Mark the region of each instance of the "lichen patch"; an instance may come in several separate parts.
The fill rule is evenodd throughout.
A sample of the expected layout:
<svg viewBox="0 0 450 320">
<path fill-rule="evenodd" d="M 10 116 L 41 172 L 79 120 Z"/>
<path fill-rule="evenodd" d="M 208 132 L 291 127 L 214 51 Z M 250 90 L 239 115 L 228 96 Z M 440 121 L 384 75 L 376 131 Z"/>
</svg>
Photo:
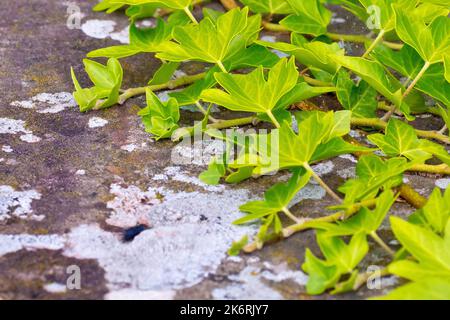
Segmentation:
<svg viewBox="0 0 450 320">
<path fill-rule="evenodd" d="M 34 214 L 31 205 L 33 200 L 37 200 L 41 198 L 41 194 L 37 190 L 18 191 L 14 190 L 11 186 L 4 185 L 0 185 L 0 221 L 4 221 L 9 219 L 15 217 L 22 219 L 42 220 L 45 217 L 42 215 L 38 215 Z"/>
</svg>

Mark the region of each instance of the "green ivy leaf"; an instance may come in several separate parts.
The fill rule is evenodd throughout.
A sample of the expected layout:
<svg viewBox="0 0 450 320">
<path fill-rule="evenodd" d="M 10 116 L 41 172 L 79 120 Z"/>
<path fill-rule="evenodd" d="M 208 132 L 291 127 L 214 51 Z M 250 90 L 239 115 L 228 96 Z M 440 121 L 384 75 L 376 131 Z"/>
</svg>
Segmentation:
<svg viewBox="0 0 450 320">
<path fill-rule="evenodd" d="M 308 294 L 313 295 L 317 295 L 321 294 L 331 287 L 332 289 L 339 280 L 341 276 L 339 272 L 337 267 L 317 258 L 310 250 L 308 247 L 305 254 L 305 261 L 302 268 L 309 276 L 306 288 Z"/>
<path fill-rule="evenodd" d="M 344 209 L 349 205 L 365 200 L 376 198 L 381 188 L 382 189 L 386 190 L 401 185 L 403 181 L 403 173 L 417 163 L 414 162 L 409 162 L 404 158 L 392 158 L 384 161 L 379 157 L 375 155 L 365 155 L 360 158 L 356 167 L 357 178 L 348 180 L 339 188 L 339 191 L 345 194 L 344 205 L 333 207 L 333 209 Z"/>
<path fill-rule="evenodd" d="M 439 277 L 437 278 L 427 277 L 422 279 L 422 281 L 410 283 L 394 290 L 384 297 L 380 297 L 377 299 L 384 300 L 448 300 L 450 296 L 450 280 L 446 278 Z"/>
<path fill-rule="evenodd" d="M 170 62 L 166 62 L 168 63 L 162 63 L 161 65 L 155 73 L 148 83 L 148 85 L 158 85 L 166 83 L 172 78 L 175 72 L 178 68 L 180 65 L 180 63 Z"/>
<path fill-rule="evenodd" d="M 450 21 L 447 17 L 441 16 L 437 18 L 429 25 L 426 24 L 423 17 L 418 13 L 407 10 L 398 6 L 395 6 L 396 20 L 396 30 L 399 37 L 406 43 L 415 49 L 419 54 L 423 60 L 432 64 L 443 61 L 444 55 L 448 53 L 450 49 Z"/>
<path fill-rule="evenodd" d="M 222 177 L 225 175 L 226 169 L 224 164 L 225 163 L 217 161 L 214 157 L 208 166 L 208 170 L 207 170 L 200 174 L 199 179 L 205 183 L 209 185 L 217 185 Z"/>
<path fill-rule="evenodd" d="M 233 242 L 231 247 L 228 251 L 228 254 L 231 256 L 238 256 L 241 251 L 247 244 L 249 240 L 247 235 L 245 235 L 241 240 L 234 242 Z"/>
<path fill-rule="evenodd" d="M 188 7 L 192 4 L 192 0 L 104 0 L 93 9 L 100 11 L 105 10 L 105 7 L 118 6 L 122 7 L 124 5 L 128 5 L 132 6 L 148 4 L 156 4 L 161 7 L 166 7 L 181 10 Z"/>
<path fill-rule="evenodd" d="M 381 15 L 378 17 L 380 25 L 379 29 L 385 32 L 391 31 L 395 26 L 395 14 L 392 5 L 397 4 L 401 6 L 410 10 L 414 8 L 415 1 L 405 0 L 359 0 L 360 2 L 366 9 L 368 12 L 372 8 L 376 7 L 378 9 L 376 12 L 372 11 L 370 13 L 377 14 Z"/>
<path fill-rule="evenodd" d="M 113 46 L 92 51 L 86 56 L 90 57 L 113 57 L 118 59 L 142 53 L 151 53 L 158 52 L 163 44 L 172 39 L 172 33 L 175 26 L 180 26 L 185 25 L 190 21 L 186 16 L 175 13 L 170 16 L 167 23 L 160 19 L 157 20 L 157 24 L 155 28 L 138 28 L 133 22 L 130 26 L 130 45 L 125 45 Z"/>
<path fill-rule="evenodd" d="M 407 103 L 403 102 L 402 95 L 402 89 L 403 87 L 400 82 L 391 75 L 386 73 L 383 66 L 379 62 L 367 60 L 363 58 L 357 57 L 341 56 L 335 55 L 329 57 L 337 63 L 352 71 L 359 76 L 381 94 L 397 106 L 404 114 L 408 120 L 414 120 L 410 115 L 410 108 Z"/>
<path fill-rule="evenodd" d="M 241 211 L 248 213 L 248 215 L 234 222 L 235 225 L 243 224 L 274 214 L 287 211 L 290 203 L 295 196 L 309 181 L 311 177 L 311 174 L 303 171 L 301 173 L 297 170 L 287 183 L 278 183 L 266 191 L 264 196 L 264 200 L 253 201 L 245 204 L 240 207 Z"/>
<path fill-rule="evenodd" d="M 366 255 L 369 249 L 366 235 L 363 233 L 359 233 L 353 236 L 348 244 L 338 237 L 330 237 L 321 231 L 317 231 L 317 239 L 320 249 L 327 260 L 323 261 L 317 258 L 307 249 L 305 257 L 305 262 L 302 267 L 304 271 L 308 273 L 309 277 L 307 285 L 307 290 L 308 294 L 321 294 L 326 290 L 334 287 L 342 276 L 348 273 L 353 274 L 356 267 Z"/>
<path fill-rule="evenodd" d="M 150 3 L 151 4 L 135 5 L 131 6 L 127 8 L 126 13 L 126 14 L 130 19 L 133 22 L 137 20 L 142 19 L 153 17 L 157 10 L 158 6 L 159 5 Z"/>
<path fill-rule="evenodd" d="M 413 48 L 407 45 L 403 46 L 401 50 L 397 52 L 380 45 L 372 52 L 372 56 L 376 58 L 381 63 L 399 72 L 410 81 L 416 77 L 424 66 L 425 62 Z M 442 64 L 435 64 L 428 68 L 428 69 L 416 85 L 416 89 L 438 100 L 442 101 L 445 105 L 450 105 L 450 85 L 446 80 L 444 76 L 445 71 Z M 426 107 L 422 110 L 418 109 L 413 111 L 425 111 Z M 421 104 L 425 107 L 425 102 Z"/>
<path fill-rule="evenodd" d="M 282 14 L 288 14 L 293 13 L 293 9 L 286 0 L 240 0 L 244 5 L 249 7 L 252 12 L 257 13 Z"/>
<path fill-rule="evenodd" d="M 450 160 L 447 152 L 444 147 L 427 140 L 422 139 L 418 139 L 415 129 L 411 126 L 397 119 L 391 119 L 388 124 L 385 134 L 374 134 L 369 136 L 368 139 L 375 144 L 387 155 L 391 157 L 399 156 L 403 156 L 411 160 L 416 160 L 420 162 L 424 162 L 435 155 L 443 161 L 450 165 Z"/>
<path fill-rule="evenodd" d="M 427 269 L 434 268 L 438 270 L 445 270 L 450 275 L 450 241 L 448 241 L 450 234 L 446 233 L 444 238 L 440 237 L 433 232 L 422 227 L 411 224 L 397 217 L 391 217 L 391 223 L 392 229 L 396 237 L 409 253 L 417 259 L 418 263 L 427 268 Z M 402 277 L 415 279 L 415 274 L 407 275 L 403 274 Z"/>
<path fill-rule="evenodd" d="M 156 95 L 151 90 L 147 88 L 146 92 L 147 98 L 147 107 L 143 109 L 138 113 L 141 117 L 147 132 L 153 134 L 156 140 L 170 138 L 175 130 L 179 128 L 178 123 L 180 118 L 179 105 L 175 99 L 169 99 L 166 103 L 162 103 Z"/>
<path fill-rule="evenodd" d="M 410 217 L 410 222 L 421 225 L 426 227 L 432 231 L 438 234 L 443 235 L 445 231 L 446 225 L 450 218 L 450 188 L 447 188 L 443 196 L 440 189 L 436 188 L 431 194 L 427 203 L 423 208 L 417 211 L 412 215 Z"/>
<path fill-rule="evenodd" d="M 161 46 L 157 57 L 163 60 L 179 62 L 190 60 L 197 60 L 217 64 L 222 66 L 225 59 L 232 56 L 246 47 L 253 40 L 259 29 L 254 30 L 253 23 L 251 30 L 247 30 L 248 22 L 248 8 L 241 9 L 237 8 L 230 11 L 220 16 L 215 22 L 208 17 L 204 19 L 197 25 L 189 25 L 181 27 L 176 27 L 173 32 L 173 37 L 175 41 L 168 42 Z"/>
<path fill-rule="evenodd" d="M 122 83 L 123 75 L 122 67 L 117 59 L 112 58 L 108 60 L 106 67 L 96 62 L 86 59 L 83 60 L 86 72 L 93 83 L 94 87 L 83 89 L 80 85 L 73 70 L 71 70 L 72 79 L 76 90 L 73 95 L 82 113 L 94 109 L 100 109 L 109 107 L 117 103 L 119 98 L 119 91 Z"/>
<path fill-rule="evenodd" d="M 325 232 L 317 231 L 317 241 L 322 252 L 328 262 L 337 266 L 339 271 L 343 274 L 348 273 L 352 273 L 354 268 L 358 265 L 368 252 L 368 244 L 366 234 L 361 232 L 353 236 L 347 245 L 340 237 L 329 237 Z"/>
<path fill-rule="evenodd" d="M 377 92 L 366 81 L 362 81 L 357 85 L 355 84 L 348 73 L 343 70 L 338 72 L 335 80 L 337 97 L 344 109 L 352 111 L 352 115 L 355 117 L 369 118 L 373 118 L 376 116 L 377 104 Z"/>
<path fill-rule="evenodd" d="M 287 0 L 291 6 L 295 13 L 287 17 L 280 22 L 281 25 L 294 32 L 305 34 L 309 34 L 317 36 L 327 33 L 327 27 L 331 20 L 332 13 L 325 8 L 319 0 L 305 0 L 301 1 L 291 0 Z"/>
<path fill-rule="evenodd" d="M 392 262 L 388 267 L 389 272 L 412 281 L 412 282 L 393 291 L 381 299 L 448 299 L 450 290 L 450 219 L 447 219 L 444 236 L 442 237 L 427 229 L 422 226 L 418 226 L 405 221 L 397 217 L 391 217 L 391 222 L 392 228 L 396 237 L 405 248 L 417 261 L 403 260 Z M 441 201 L 437 196 L 431 202 Z"/>
<path fill-rule="evenodd" d="M 266 113 L 273 118 L 272 111 L 283 96 L 293 89 L 297 83 L 298 75 L 294 59 L 282 59 L 269 71 L 267 81 L 264 74 L 264 70 L 261 66 L 249 74 L 241 75 L 222 73 L 216 73 L 215 77 L 217 81 L 227 92 L 217 89 L 213 89 L 205 90 L 201 96 L 203 100 L 223 106 L 228 109 L 235 111 L 243 111 L 261 113 Z"/>
<path fill-rule="evenodd" d="M 292 44 L 281 42 L 256 41 L 258 44 L 281 51 L 294 56 L 298 62 L 310 68 L 314 68 L 325 71 L 333 75 L 337 72 L 340 67 L 339 64 L 328 58 L 328 55 L 344 56 L 345 52 L 344 50 L 340 48 L 338 43 L 329 44 L 319 41 L 309 41 L 299 34 L 293 33 L 291 39 Z"/>
</svg>

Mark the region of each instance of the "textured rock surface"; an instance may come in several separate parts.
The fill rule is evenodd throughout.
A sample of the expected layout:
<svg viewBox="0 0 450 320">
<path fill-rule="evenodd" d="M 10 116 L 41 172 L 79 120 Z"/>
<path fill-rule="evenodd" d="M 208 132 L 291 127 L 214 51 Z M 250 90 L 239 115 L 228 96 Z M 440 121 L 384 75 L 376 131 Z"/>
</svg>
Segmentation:
<svg viewBox="0 0 450 320">
<path fill-rule="evenodd" d="M 0 299 L 46 298 L 203 298 L 310 299 L 305 293 L 305 276 L 300 270 L 306 246 L 316 249 L 313 232 L 307 232 L 268 247 L 254 255 L 230 258 L 224 253 L 232 241 L 254 230 L 232 226 L 230 222 L 239 216 L 238 206 L 246 201 L 260 197 L 265 188 L 282 175 L 248 182 L 239 186 L 207 187 L 196 178 L 203 168 L 196 165 L 178 165 L 171 163 L 172 142 L 152 142 L 143 130 L 136 113 L 144 99 L 138 98 L 121 107 L 85 114 L 79 113 L 68 93 L 72 91 L 69 69 L 72 65 L 84 85 L 88 85 L 81 62 L 87 52 L 97 48 L 126 42 L 126 17 L 90 12 L 95 1 L 80 0 L 72 2 L 81 7 L 83 28 L 70 30 L 67 26 L 67 3 L 55 0 L 17 0 L 2 6 L 0 13 L 0 183 Z M 124 87 L 142 86 L 159 64 L 150 54 L 122 60 L 125 72 Z M 292 209 L 298 215 L 318 216 L 331 201 L 317 185 L 310 184 L 301 195 L 302 201 Z M 334 188 L 352 174 L 354 164 L 351 157 L 342 157 L 322 166 L 326 178 Z M 123 243 L 121 239 L 123 228 L 137 223 L 143 219 L 152 226 L 129 243 Z M 408 176 L 409 180 L 426 196 L 436 184 L 432 177 Z M 78 266 L 81 271 L 81 290 L 66 289 L 69 266 Z M 334 27 L 340 31 L 361 29 L 359 25 L 350 21 L 342 24 L 342 18 L 349 19 L 343 12 L 335 21 Z M 334 298 L 363 298 L 380 292 L 363 290 L 358 293 Z M 375 249 L 366 265 L 382 262 L 385 256 Z M 404 204 L 397 204 L 396 209 L 399 214 L 406 214 L 412 209 Z M 317 103 L 331 107 L 337 102 L 321 98 Z M 200 115 L 185 111 L 183 117 L 189 121 Z M 186 73 L 192 72 L 193 65 L 183 66 Z M 392 237 L 389 233 L 383 235 L 388 242 Z M 448 181 L 441 180 L 438 186 L 447 185 Z"/>
</svg>

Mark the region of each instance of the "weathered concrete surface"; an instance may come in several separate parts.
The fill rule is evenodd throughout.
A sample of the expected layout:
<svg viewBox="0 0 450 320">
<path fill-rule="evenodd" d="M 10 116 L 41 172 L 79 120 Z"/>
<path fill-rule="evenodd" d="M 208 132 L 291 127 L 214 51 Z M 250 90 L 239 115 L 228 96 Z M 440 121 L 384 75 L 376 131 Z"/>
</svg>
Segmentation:
<svg viewBox="0 0 450 320">
<path fill-rule="evenodd" d="M 238 205 L 261 196 L 266 187 L 282 176 L 268 177 L 237 186 L 207 187 L 195 178 L 203 169 L 197 165 L 176 165 L 170 160 L 174 144 L 170 142 L 153 143 L 143 130 L 136 113 L 143 104 L 143 98 L 134 99 L 124 106 L 86 114 L 80 114 L 67 93 L 73 91 L 69 71 L 72 65 L 82 84 L 89 85 L 80 62 L 90 50 L 120 43 L 116 39 L 122 40 L 127 21 L 123 16 L 90 12 L 95 1 L 74 1 L 82 10 L 84 30 L 66 28 L 67 5 L 57 0 L 17 0 L 1 6 L 0 19 L 0 299 L 143 298 L 156 299 L 219 298 L 313 299 L 305 294 L 306 277 L 300 270 L 306 246 L 317 250 L 312 232 L 303 233 L 284 242 L 272 245 L 253 255 L 227 259 L 225 252 L 233 240 L 253 231 L 252 227 L 242 228 L 232 226 L 231 222 L 239 216 Z M 150 54 L 123 60 L 125 73 L 124 87 L 142 86 L 158 65 Z M 319 216 L 332 201 L 317 185 L 311 184 L 302 193 L 304 200 L 293 208 L 294 213 L 304 216 Z M 335 188 L 352 174 L 354 165 L 351 158 L 338 158 L 319 167 L 327 180 Z M 121 238 L 122 228 L 138 223 L 144 218 L 153 226 L 130 243 L 122 243 Z M 66 290 L 67 268 L 75 265 L 81 269 L 81 290 Z M 409 180 L 426 196 L 436 184 L 433 177 L 408 176 Z M 317 298 L 361 298 L 381 293 L 376 291 L 363 290 L 357 293 L 336 297 L 325 296 Z M 383 253 L 376 249 L 366 261 L 366 265 L 384 262 Z M 361 30 L 360 26 L 338 20 L 334 23 L 337 29 Z M 400 215 L 412 211 L 408 205 L 400 203 L 395 206 Z M 325 107 L 333 107 L 337 103 L 329 98 L 315 101 Z M 189 121 L 200 116 L 186 111 L 183 116 Z M 103 26 L 105 32 L 92 34 L 93 27 Z M 348 19 L 348 14 L 340 12 L 338 18 Z M 388 242 L 393 237 L 387 232 L 384 236 Z M 184 67 L 186 72 L 196 68 L 189 65 Z"/>
</svg>

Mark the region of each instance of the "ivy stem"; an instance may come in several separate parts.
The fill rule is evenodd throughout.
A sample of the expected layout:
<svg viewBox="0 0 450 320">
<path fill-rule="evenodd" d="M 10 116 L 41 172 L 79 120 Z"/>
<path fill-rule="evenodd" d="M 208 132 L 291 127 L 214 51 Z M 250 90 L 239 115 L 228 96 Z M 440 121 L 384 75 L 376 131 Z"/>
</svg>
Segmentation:
<svg viewBox="0 0 450 320">
<path fill-rule="evenodd" d="M 426 61 L 420 72 L 417 75 L 408 87 L 404 93 L 402 97 L 402 101 L 404 101 L 406 97 L 410 96 L 409 95 L 431 65 L 431 63 L 427 61 Z M 384 121 L 388 121 L 396 111 L 397 107 L 396 105 L 392 105 L 391 109 L 390 110 L 382 119 Z"/>
<path fill-rule="evenodd" d="M 406 91 L 404 93 L 402 97 L 403 100 L 408 96 L 420 80 L 424 75 L 431 65 L 431 63 L 427 61 L 426 61 L 422 69 L 421 70 L 408 87 Z"/>
<path fill-rule="evenodd" d="M 370 233 L 370 235 L 376 243 L 377 242 L 390 256 L 394 257 L 395 256 L 395 252 L 380 238 L 376 232 L 377 231 L 374 231 Z"/>
<path fill-rule="evenodd" d="M 191 20 L 194 24 L 198 25 L 199 23 L 198 21 L 192 13 L 189 7 L 185 7 L 184 10 L 187 15 Z"/>
<path fill-rule="evenodd" d="M 362 58 L 366 58 L 376 47 L 379 43 L 383 41 L 383 38 L 385 34 L 385 30 L 383 29 L 382 29 L 375 40 L 372 42 L 370 46 L 363 55 Z"/>
<path fill-rule="evenodd" d="M 333 85 L 333 84 L 326 82 L 315 79 L 305 75 L 300 75 L 304 78 L 305 82 L 311 85 L 321 87 L 332 87 Z"/>
<path fill-rule="evenodd" d="M 305 162 L 304 164 L 303 162 L 303 167 L 309 172 L 310 172 L 313 178 L 318 182 L 321 187 L 325 189 L 326 192 L 338 202 L 341 203 L 343 202 L 341 198 L 325 183 L 315 171 L 311 168 L 309 164 Z"/>
<path fill-rule="evenodd" d="M 218 65 L 222 72 L 227 73 L 229 72 L 227 70 L 221 61 L 217 61 L 217 65 Z"/>
<path fill-rule="evenodd" d="M 420 172 L 437 174 L 446 175 L 450 175 L 450 168 L 447 164 L 433 165 L 421 164 L 417 164 L 419 165 L 415 165 L 408 170 L 409 171 L 416 172 Z"/>
<path fill-rule="evenodd" d="M 351 118 L 351 124 L 355 126 L 371 127 L 383 130 L 385 130 L 387 126 L 387 122 L 383 121 L 382 119 L 374 118 Z M 450 144 L 450 137 L 443 135 L 436 131 L 431 131 L 419 130 L 415 129 L 416 133 L 419 137 L 424 138 L 433 139 L 437 140 L 446 144 Z"/>
<path fill-rule="evenodd" d="M 355 35 L 343 34 L 327 33 L 326 36 L 327 36 L 331 39 L 337 41 L 343 41 L 359 43 L 365 43 L 369 41 L 374 41 L 373 39 L 368 37 L 364 35 Z M 382 41 L 383 44 L 387 47 L 395 50 L 399 50 L 402 49 L 403 45 L 404 44 L 386 41 Z"/>
<path fill-rule="evenodd" d="M 288 238 L 297 233 L 313 228 L 314 223 L 321 222 L 329 222 L 331 223 L 339 221 L 344 217 L 348 218 L 352 216 L 358 212 L 363 207 L 374 207 L 376 204 L 376 199 L 370 199 L 372 200 L 367 200 L 360 203 L 354 204 L 345 210 L 340 211 L 328 216 L 321 217 L 314 219 L 301 219 L 299 223 L 283 228 L 282 234 L 284 238 Z M 253 242 L 244 247 L 243 250 L 244 252 L 249 253 L 253 252 L 259 249 L 256 242 Z M 271 240 L 276 240 L 279 236 L 275 234 L 271 238 Z"/>
<path fill-rule="evenodd" d="M 448 129 L 447 125 L 444 125 L 438 132 L 441 134 L 445 134 L 445 133 Z"/>
<path fill-rule="evenodd" d="M 335 41 L 343 41 L 359 43 L 365 43 L 369 41 L 373 41 L 374 40 L 365 35 L 338 34 L 336 33 L 326 33 L 325 35 L 331 39 Z M 290 30 L 283 26 L 279 24 L 271 23 L 263 20 L 262 25 L 266 30 L 276 32 L 290 32 Z M 388 47 L 395 50 L 400 50 L 403 46 L 403 44 L 386 41 L 383 41 L 383 44 Z"/>
<path fill-rule="evenodd" d="M 204 108 L 199 101 L 196 101 L 195 104 L 196 106 L 199 110 L 202 113 L 206 116 L 208 116 L 208 118 L 211 122 L 216 123 L 220 121 L 220 120 L 217 119 L 208 114 L 207 110 L 204 109 Z"/>
<path fill-rule="evenodd" d="M 174 80 L 171 80 L 163 84 L 157 85 L 153 85 L 135 88 L 131 88 L 126 90 L 120 95 L 118 103 L 122 105 L 129 99 L 139 95 L 145 94 L 147 88 L 153 91 L 158 91 L 168 89 L 172 90 L 173 89 L 191 84 L 198 80 L 205 78 L 206 73 L 200 73 L 200 74 L 188 76 L 184 76 Z"/>
<path fill-rule="evenodd" d="M 254 120 L 258 118 L 256 117 L 252 116 L 250 117 L 240 118 L 229 120 L 221 120 L 216 123 L 208 125 L 207 128 L 212 129 L 219 129 L 217 130 L 223 129 L 248 125 L 252 124 Z"/>
<path fill-rule="evenodd" d="M 424 207 L 427 202 L 427 199 L 422 196 L 413 188 L 410 185 L 406 184 L 402 184 L 399 188 L 398 190 L 400 194 L 400 196 L 416 209 L 420 209 L 420 208 Z"/>
<path fill-rule="evenodd" d="M 267 112 L 266 112 L 269 117 L 273 123 L 276 127 L 278 129 L 282 128 L 281 127 L 280 123 L 277 120 L 273 114 L 271 110 L 267 110 Z"/>
<path fill-rule="evenodd" d="M 302 220 L 298 218 L 294 215 L 292 213 L 287 207 L 283 207 L 282 210 L 286 215 L 288 217 L 293 221 L 296 223 L 300 223 L 301 221 Z"/>
</svg>

